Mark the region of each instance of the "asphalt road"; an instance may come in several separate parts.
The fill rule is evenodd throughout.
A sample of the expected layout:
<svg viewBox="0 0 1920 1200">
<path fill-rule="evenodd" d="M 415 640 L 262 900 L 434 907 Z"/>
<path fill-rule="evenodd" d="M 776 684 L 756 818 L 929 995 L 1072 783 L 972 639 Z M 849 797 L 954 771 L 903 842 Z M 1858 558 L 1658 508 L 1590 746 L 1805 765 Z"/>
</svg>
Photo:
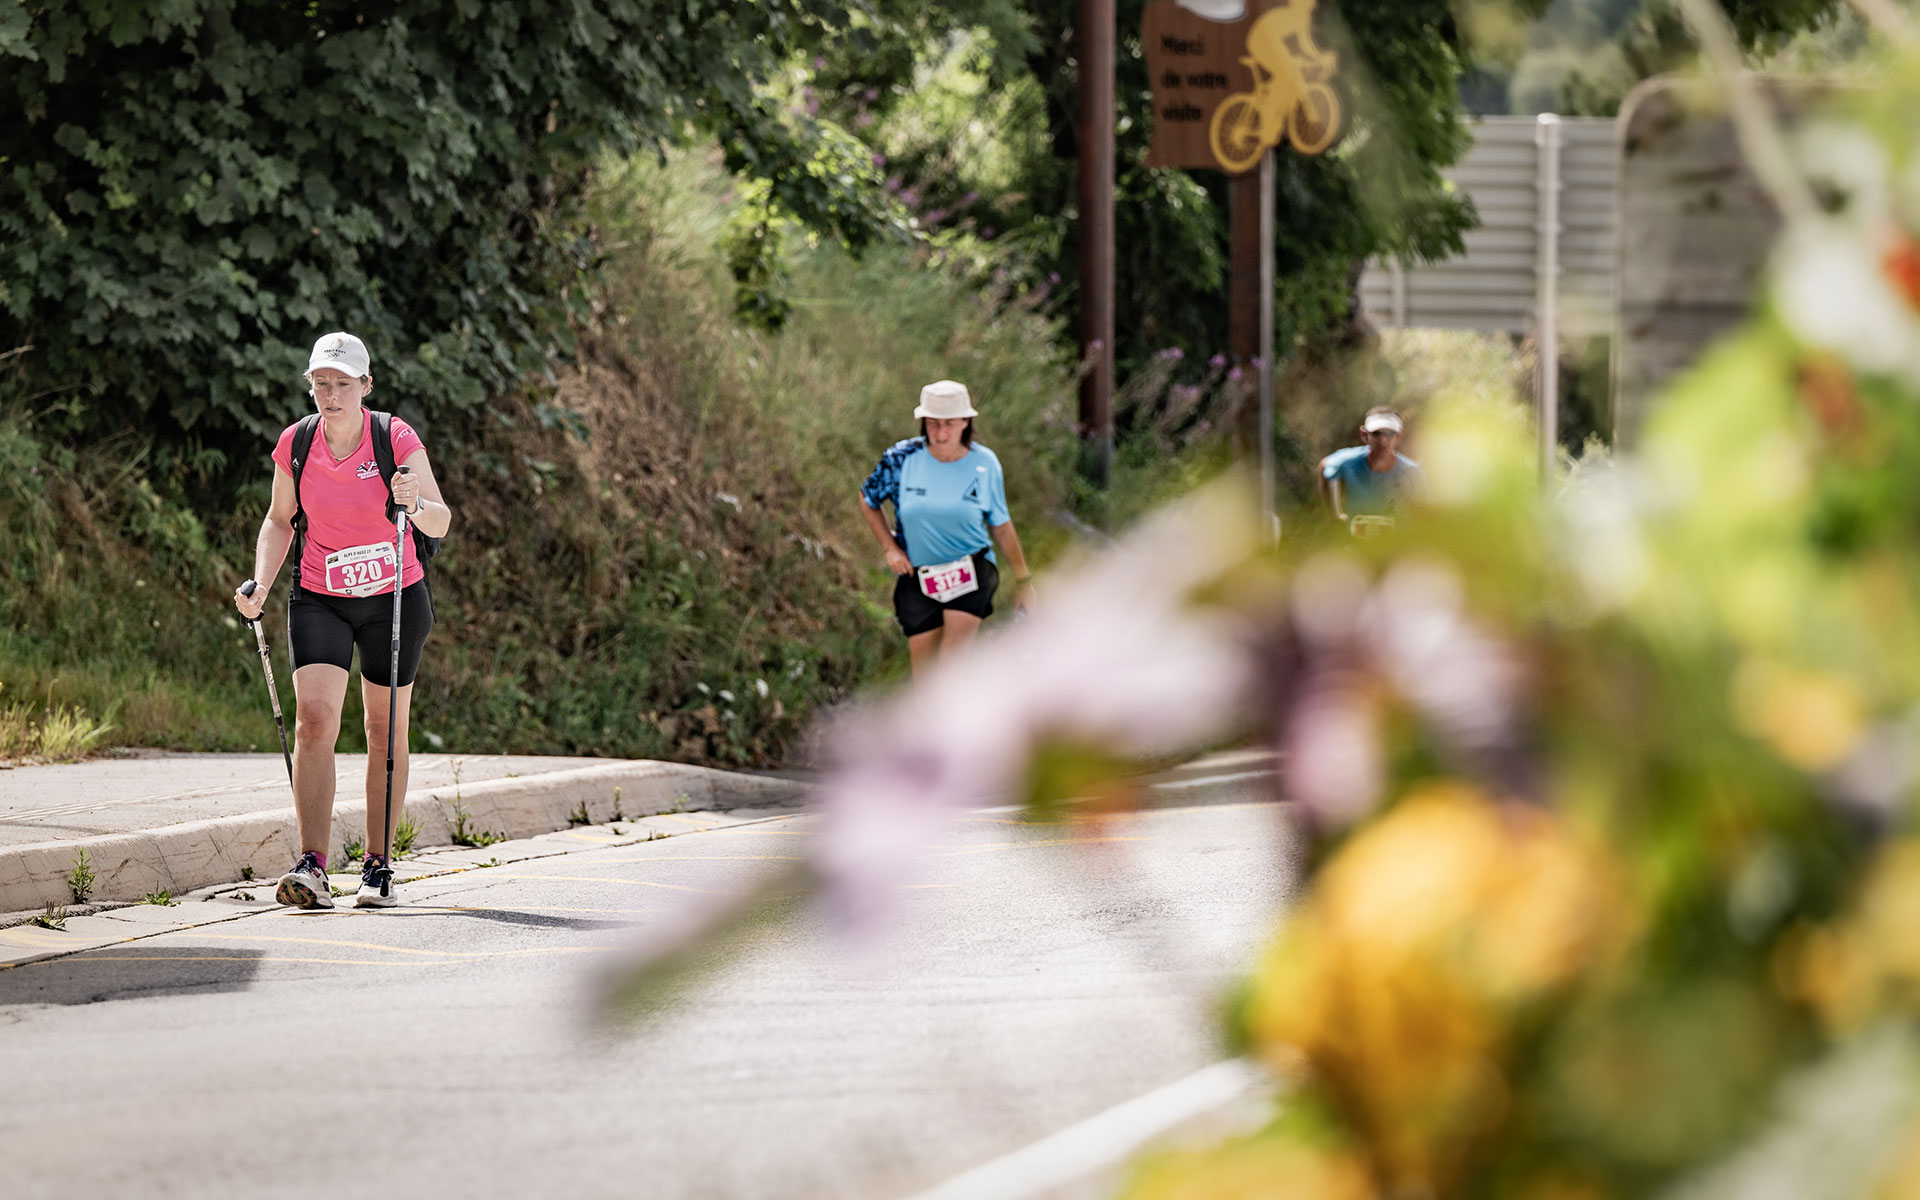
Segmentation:
<svg viewBox="0 0 1920 1200">
<path fill-rule="evenodd" d="M 613 1028 L 589 1019 L 590 981 L 644 925 L 692 897 L 745 882 L 801 853 L 818 818 L 800 812 L 656 841 L 596 848 L 587 830 L 578 850 L 413 882 L 395 911 L 237 909 L 236 918 L 0 971 L 0 1154 L 7 1196 L 210 1196 L 373 1188 L 394 1196 L 907 1197 L 1219 1060 L 1217 1002 L 1283 904 L 1294 873 L 1293 840 L 1280 809 L 1260 802 L 1218 802 L 1144 812 L 1095 826 L 1024 826 L 1010 814 L 978 813 L 927 858 L 886 939 L 858 949 L 810 914 L 778 927 L 718 969 L 672 1010 Z"/>
</svg>

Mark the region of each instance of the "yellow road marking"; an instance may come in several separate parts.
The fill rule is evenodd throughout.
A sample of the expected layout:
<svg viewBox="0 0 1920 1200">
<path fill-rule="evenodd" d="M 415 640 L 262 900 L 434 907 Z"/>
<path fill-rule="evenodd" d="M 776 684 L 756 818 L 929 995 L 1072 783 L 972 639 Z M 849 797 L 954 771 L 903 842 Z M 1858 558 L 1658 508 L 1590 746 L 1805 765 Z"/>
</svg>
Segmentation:
<svg viewBox="0 0 1920 1200">
<path fill-rule="evenodd" d="M 89 940 L 84 935 L 62 931 L 53 931 L 30 926 L 19 926 L 0 930 L 0 938 L 31 948 L 55 948 Z"/>
<path fill-rule="evenodd" d="M 557 912 L 624 915 L 657 913 L 663 910 L 654 907 L 640 908 L 598 908 L 528 905 L 519 905 L 512 908 L 504 908 L 483 906 L 419 905 L 409 907 L 410 911 L 424 910 L 431 911 L 479 912 Z"/>
<path fill-rule="evenodd" d="M 508 874 L 493 877 L 499 879 L 565 881 L 610 883 L 652 887 L 701 894 L 725 894 L 711 890 L 661 882 L 613 877 L 561 875 Z"/>
<path fill-rule="evenodd" d="M 395 966 L 406 965 L 432 965 L 426 961 L 402 959 L 370 960 L 292 956 L 206 955 L 99 956 L 84 953 L 61 958 L 40 960 L 12 968 L 82 963 L 93 964 L 116 964 L 130 962 L 242 962 L 265 963 L 305 963 L 333 965 Z M 544 954 L 595 953 L 611 951 L 613 947 L 583 946 L 579 947 L 551 947 L 475 953 L 472 958 L 498 958 Z"/>
<path fill-rule="evenodd" d="M 740 854 L 736 855 L 664 855 L 617 859 L 602 861 L 621 862 L 676 861 L 804 861 L 803 856 L 791 855 L 767 855 Z"/>
<path fill-rule="evenodd" d="M 949 855 L 967 854 L 1007 848 L 1033 848 L 1069 845 L 1083 845 L 1153 840 L 1145 836 L 1111 836 L 1105 837 L 1048 839 L 1020 842 L 1007 842 L 972 845 L 948 851 Z"/>
<path fill-rule="evenodd" d="M 411 948 L 359 941 L 308 937 L 238 934 L 199 933 L 198 937 L 210 940 L 223 940 L 237 942 L 267 942 L 334 946 L 453 959 L 461 959 L 491 956 L 499 952 L 458 952 Z"/>
</svg>

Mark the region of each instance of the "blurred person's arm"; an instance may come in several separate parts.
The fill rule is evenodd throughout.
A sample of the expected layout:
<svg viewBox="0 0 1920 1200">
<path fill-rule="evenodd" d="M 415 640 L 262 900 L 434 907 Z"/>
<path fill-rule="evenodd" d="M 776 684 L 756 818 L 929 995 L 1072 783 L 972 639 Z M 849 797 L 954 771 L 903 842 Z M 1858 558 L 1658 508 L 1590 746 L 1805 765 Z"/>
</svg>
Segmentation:
<svg viewBox="0 0 1920 1200">
<path fill-rule="evenodd" d="M 888 528 L 883 514 L 871 505 L 863 495 L 861 499 L 861 511 L 882 549 L 889 568 L 897 575 L 909 574 L 913 569 L 907 556 Z"/>
<path fill-rule="evenodd" d="M 1016 587 L 1015 594 L 1016 611 L 1023 611 L 1031 607 L 1033 596 L 1032 578 L 1013 522 L 1009 519 L 1002 524 L 988 526 L 995 546 L 1013 574 Z"/>
</svg>

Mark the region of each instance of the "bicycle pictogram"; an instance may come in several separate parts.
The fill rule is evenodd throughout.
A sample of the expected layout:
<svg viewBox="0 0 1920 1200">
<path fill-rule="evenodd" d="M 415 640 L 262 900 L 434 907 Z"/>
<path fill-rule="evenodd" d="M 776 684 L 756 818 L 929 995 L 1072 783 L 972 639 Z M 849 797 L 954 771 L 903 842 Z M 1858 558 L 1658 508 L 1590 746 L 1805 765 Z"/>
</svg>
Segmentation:
<svg viewBox="0 0 1920 1200">
<path fill-rule="evenodd" d="M 1217 107 L 1210 128 L 1211 151 L 1224 169 L 1237 174 L 1257 164 L 1261 155 L 1285 138 L 1302 154 L 1319 154 L 1332 144 L 1339 127 L 1340 101 L 1330 84 L 1338 56 L 1319 48 L 1312 39 L 1311 22 L 1316 0 L 1292 0 L 1265 13 L 1255 21 L 1247 37 L 1247 54 L 1239 60 L 1254 72 L 1255 91 L 1232 94 Z"/>
</svg>

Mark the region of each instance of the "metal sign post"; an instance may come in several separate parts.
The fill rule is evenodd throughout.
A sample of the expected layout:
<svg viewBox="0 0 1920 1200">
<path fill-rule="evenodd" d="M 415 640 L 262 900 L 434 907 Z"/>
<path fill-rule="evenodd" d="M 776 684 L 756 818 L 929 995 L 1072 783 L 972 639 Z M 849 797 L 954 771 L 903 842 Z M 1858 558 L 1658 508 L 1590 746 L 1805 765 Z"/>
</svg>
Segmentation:
<svg viewBox="0 0 1920 1200">
<path fill-rule="evenodd" d="M 1088 367 L 1080 382 L 1080 424 L 1088 474 L 1100 488 L 1107 485 L 1113 452 L 1114 310 L 1115 45 L 1117 36 L 1116 0 L 1078 0 L 1077 27 L 1079 66 L 1078 95 L 1078 252 L 1082 363 Z"/>
<path fill-rule="evenodd" d="M 1275 152 L 1284 143 L 1303 156 L 1323 153 L 1336 141 L 1342 122 L 1342 102 L 1332 83 L 1338 56 L 1319 47 L 1311 32 L 1317 0 L 1247 0 L 1240 4 L 1194 0 L 1150 0 L 1143 13 L 1142 36 L 1153 93 L 1155 117 L 1148 166 L 1220 169 L 1230 174 L 1229 352 L 1238 369 L 1255 373 L 1261 523 L 1270 536 L 1277 537 L 1274 372 Z"/>
<path fill-rule="evenodd" d="M 1536 314 L 1535 318 L 1537 422 L 1540 480 L 1550 486 L 1557 459 L 1559 390 L 1558 307 L 1562 127 L 1558 116 L 1545 112 L 1537 117 L 1539 221 Z"/>
</svg>

